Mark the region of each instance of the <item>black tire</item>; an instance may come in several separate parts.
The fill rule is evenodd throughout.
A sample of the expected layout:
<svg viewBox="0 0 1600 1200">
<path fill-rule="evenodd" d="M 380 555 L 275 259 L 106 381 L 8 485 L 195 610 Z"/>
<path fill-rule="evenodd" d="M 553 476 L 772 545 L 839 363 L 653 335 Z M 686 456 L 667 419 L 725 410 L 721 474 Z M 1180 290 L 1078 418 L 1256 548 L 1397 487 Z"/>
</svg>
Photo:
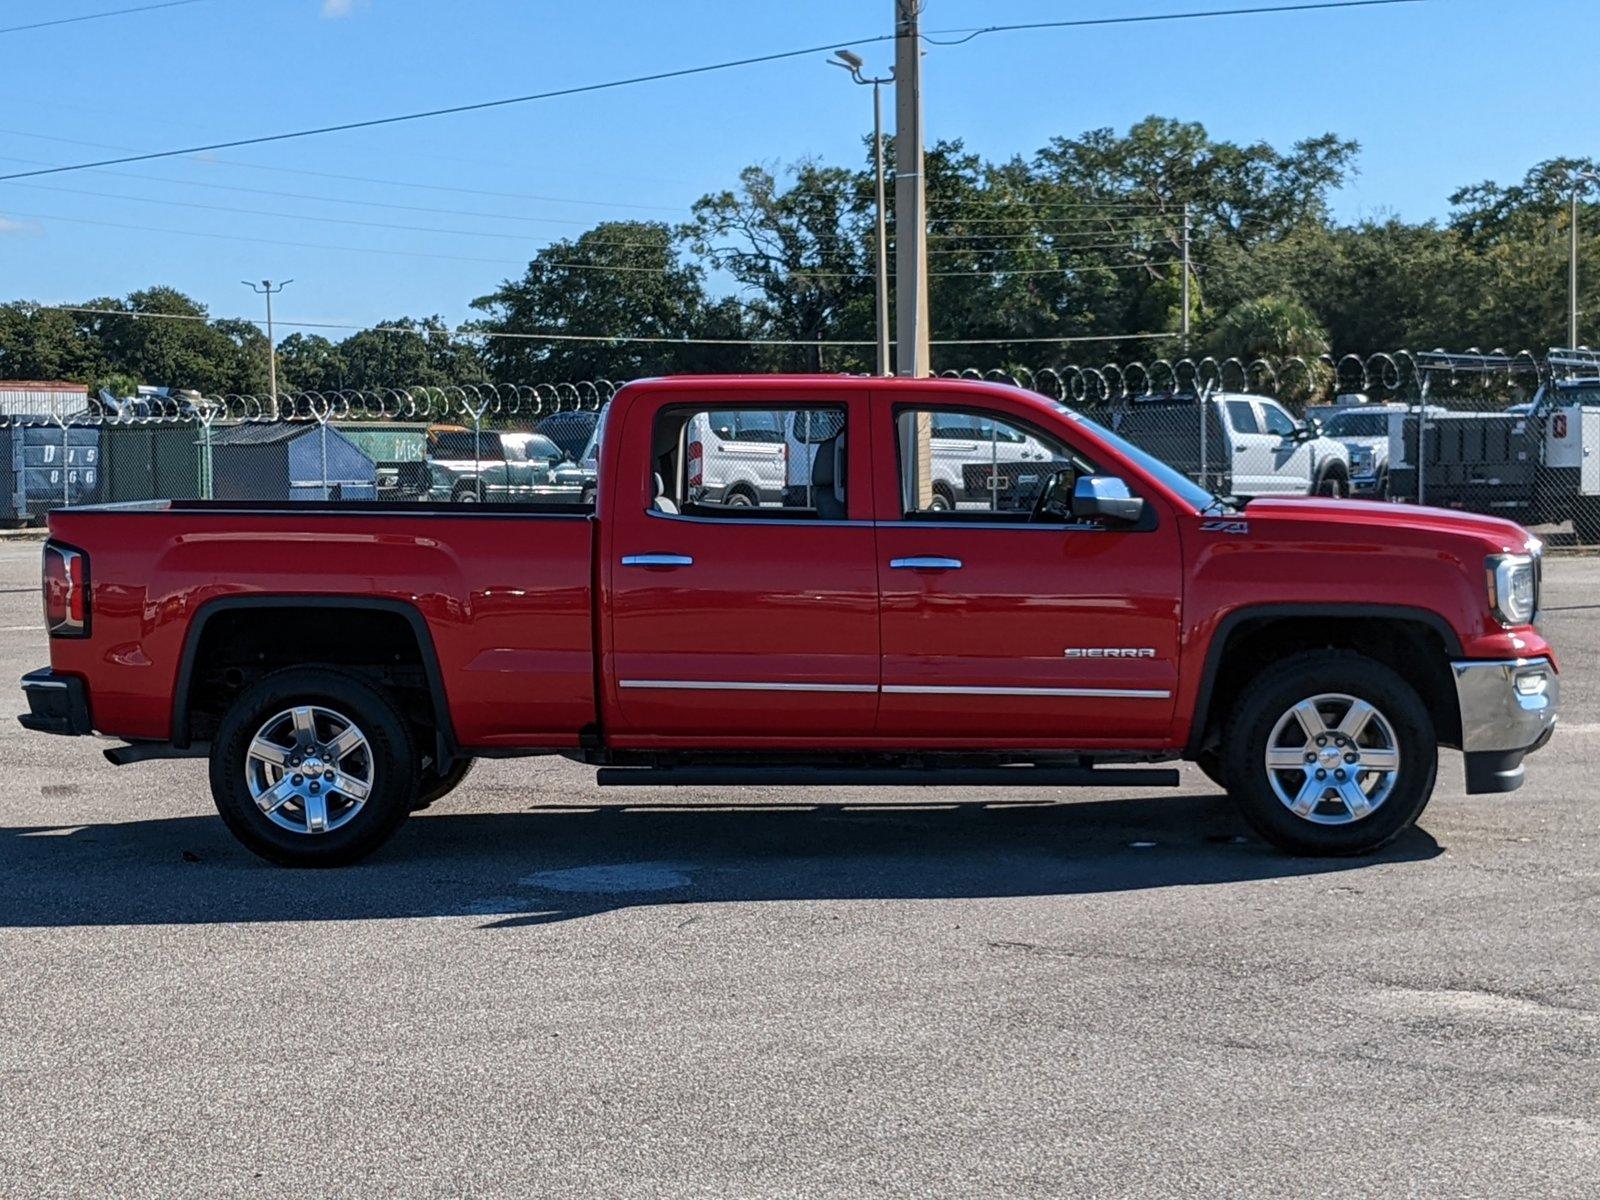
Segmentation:
<svg viewBox="0 0 1600 1200">
<path fill-rule="evenodd" d="M 930 511 L 949 511 L 954 510 L 955 506 L 954 498 L 948 488 L 941 484 L 933 486 L 930 506 Z"/>
<path fill-rule="evenodd" d="M 409 814 L 418 792 L 416 751 L 406 722 L 386 696 L 361 679 L 338 670 L 316 667 L 296 667 L 269 674 L 244 692 L 227 712 L 210 749 L 210 781 L 214 802 L 228 828 L 249 850 L 270 861 L 288 866 L 321 867 L 345 865 L 367 856 L 390 838 Z M 275 715 L 302 705 L 331 709 L 349 719 L 365 737 L 370 759 L 371 790 L 363 803 L 344 823 L 320 833 L 296 832 L 274 822 L 254 801 L 247 778 L 250 745 L 259 730 Z"/>
<path fill-rule="evenodd" d="M 756 497 L 748 491 L 742 488 L 736 488 L 729 491 L 724 497 L 723 504 L 730 507 L 752 507 L 757 505 Z"/>
<path fill-rule="evenodd" d="M 452 503 L 477 503 L 482 502 L 483 498 L 480 485 L 471 483 L 458 484 L 452 496 Z"/>
<path fill-rule="evenodd" d="M 431 766 L 422 767 L 419 773 L 419 792 L 411 807 L 413 812 L 425 809 L 457 788 L 472 768 L 475 760 L 471 758 L 457 758 L 445 772 L 438 772 Z"/>
<path fill-rule="evenodd" d="M 1247 822 L 1268 841 L 1291 853 L 1309 855 L 1348 855 L 1369 853 L 1383 847 L 1414 824 L 1431 797 L 1437 773 L 1437 741 L 1432 719 L 1417 693 L 1400 675 L 1376 660 L 1348 651 L 1322 650 L 1299 654 L 1269 668 L 1248 686 L 1236 705 L 1224 737 L 1223 762 L 1228 790 Z M 1266 764 L 1267 742 L 1280 718 L 1302 700 L 1332 692 L 1365 701 L 1377 709 L 1392 729 L 1401 765 L 1387 798 L 1362 817 L 1343 824 L 1319 824 L 1293 813 L 1274 791 Z M 1321 813 L 1334 802 L 1313 809 Z"/>
<path fill-rule="evenodd" d="M 1336 468 L 1328 468 L 1318 479 L 1314 494 L 1330 498 L 1347 498 L 1349 494 L 1349 485 L 1346 476 Z"/>
<path fill-rule="evenodd" d="M 1390 482 L 1387 466 L 1379 472 L 1375 488 L 1375 498 L 1384 501 L 1388 501 L 1392 499 Z"/>
</svg>

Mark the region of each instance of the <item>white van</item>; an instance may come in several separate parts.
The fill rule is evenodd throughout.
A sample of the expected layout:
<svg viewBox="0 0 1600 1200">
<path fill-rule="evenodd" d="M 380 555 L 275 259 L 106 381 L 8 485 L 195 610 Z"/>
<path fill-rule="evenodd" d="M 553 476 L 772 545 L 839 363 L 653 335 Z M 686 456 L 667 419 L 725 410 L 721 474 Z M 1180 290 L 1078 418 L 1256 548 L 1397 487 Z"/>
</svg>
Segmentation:
<svg viewBox="0 0 1600 1200">
<path fill-rule="evenodd" d="M 717 409 L 695 415 L 687 425 L 687 495 L 691 503 L 743 506 L 777 505 L 783 502 L 788 475 L 788 456 L 783 413 L 775 411 Z"/>
</svg>

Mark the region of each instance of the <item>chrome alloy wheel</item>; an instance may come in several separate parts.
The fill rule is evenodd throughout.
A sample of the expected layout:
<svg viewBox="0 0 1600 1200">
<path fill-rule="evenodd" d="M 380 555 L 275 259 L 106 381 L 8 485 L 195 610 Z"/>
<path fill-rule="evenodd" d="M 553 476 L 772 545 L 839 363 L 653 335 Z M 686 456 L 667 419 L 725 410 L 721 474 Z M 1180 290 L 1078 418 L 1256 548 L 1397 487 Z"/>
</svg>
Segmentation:
<svg viewBox="0 0 1600 1200">
<path fill-rule="evenodd" d="M 274 715 L 261 725 L 248 746 L 245 773 L 251 796 L 264 815 L 280 827 L 295 833 L 310 835 L 328 833 L 345 825 L 361 811 L 374 787 L 374 760 L 367 737 L 350 719 L 332 709 L 316 706 L 297 706 Z"/>
<path fill-rule="evenodd" d="M 1347 694 L 1329 693 L 1304 699 L 1280 716 L 1267 741 L 1265 765 L 1273 792 L 1290 813 L 1318 825 L 1346 825 L 1369 816 L 1391 796 L 1399 777 L 1400 761 L 1398 739 L 1388 719 L 1370 703 Z"/>
</svg>

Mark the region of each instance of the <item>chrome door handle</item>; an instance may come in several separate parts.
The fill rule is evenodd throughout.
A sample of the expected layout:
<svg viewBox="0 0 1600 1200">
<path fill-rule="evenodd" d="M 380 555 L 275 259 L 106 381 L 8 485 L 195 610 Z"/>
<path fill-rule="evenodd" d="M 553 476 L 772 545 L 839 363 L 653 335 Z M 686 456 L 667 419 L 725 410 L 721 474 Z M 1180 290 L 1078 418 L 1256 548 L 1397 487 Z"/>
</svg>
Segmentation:
<svg viewBox="0 0 1600 1200">
<path fill-rule="evenodd" d="M 686 555 L 659 553 L 644 554 L 623 556 L 620 563 L 624 566 L 641 567 L 663 567 L 670 568 L 693 566 L 693 558 Z"/>
<path fill-rule="evenodd" d="M 890 560 L 891 569 L 928 570 L 941 571 L 962 569 L 963 565 L 961 559 L 935 556 L 917 556 Z"/>
</svg>

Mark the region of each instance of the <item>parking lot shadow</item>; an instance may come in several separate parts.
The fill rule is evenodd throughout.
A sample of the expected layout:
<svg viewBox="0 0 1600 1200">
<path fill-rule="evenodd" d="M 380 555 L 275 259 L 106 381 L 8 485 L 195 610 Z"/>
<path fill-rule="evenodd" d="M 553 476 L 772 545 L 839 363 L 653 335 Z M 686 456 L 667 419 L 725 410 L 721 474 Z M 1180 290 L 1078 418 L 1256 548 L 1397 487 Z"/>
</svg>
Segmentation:
<svg viewBox="0 0 1600 1200">
<path fill-rule="evenodd" d="M 1294 858 L 1247 834 L 1223 796 L 1191 795 L 1054 803 L 540 805 L 517 812 L 432 812 L 413 818 L 390 845 L 361 865 L 334 871 L 287 870 L 262 863 L 236 844 L 214 815 L 69 827 L 0 827 L 0 927 L 341 920 L 441 916 L 477 917 L 487 928 L 540 924 L 624 908 L 715 901 L 993 897 L 1084 894 L 1360 870 L 1379 863 L 1425 860 L 1442 852 L 1432 836 L 1415 829 L 1377 856 L 1336 859 Z"/>
</svg>

